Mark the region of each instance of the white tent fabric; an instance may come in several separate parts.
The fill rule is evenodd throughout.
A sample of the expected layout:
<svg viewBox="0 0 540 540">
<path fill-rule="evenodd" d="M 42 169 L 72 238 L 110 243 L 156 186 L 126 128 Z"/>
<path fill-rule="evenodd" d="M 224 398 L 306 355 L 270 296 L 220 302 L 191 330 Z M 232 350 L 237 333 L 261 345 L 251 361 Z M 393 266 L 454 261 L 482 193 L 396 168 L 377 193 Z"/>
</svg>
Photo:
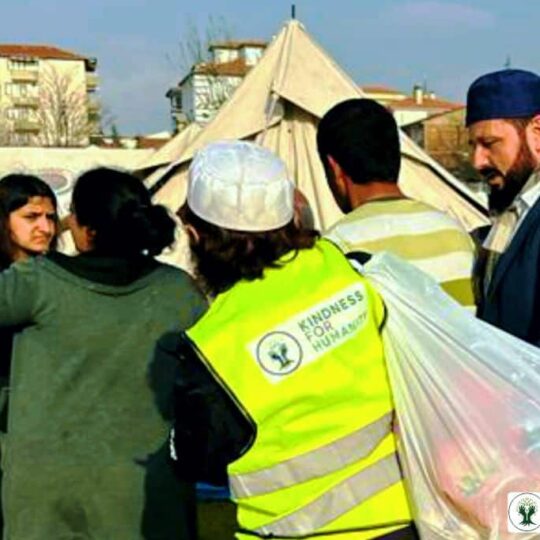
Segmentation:
<svg viewBox="0 0 540 540">
<path fill-rule="evenodd" d="M 170 164 L 179 157 L 203 128 L 197 123 L 191 123 L 167 144 L 153 154 L 146 160 L 139 164 L 138 170 L 151 170 L 152 173 L 146 180 L 149 185 L 153 183 L 152 179 L 154 175 L 158 179 L 164 174 Z"/>
<path fill-rule="evenodd" d="M 10 147 L 0 148 L 0 178 L 10 173 L 22 173 L 35 174 L 49 183 L 57 195 L 61 214 L 66 214 L 71 198 L 71 191 L 75 178 L 85 171 L 95 167 L 102 166 L 117 168 L 129 171 L 140 168 L 140 164 L 148 159 L 155 151 L 151 149 L 110 149 L 91 146 L 83 148 L 45 148 L 23 147 Z"/>
<path fill-rule="evenodd" d="M 197 150 L 210 142 L 225 139 L 237 139 L 254 140 L 274 151 L 285 161 L 296 184 L 304 192 L 313 208 L 317 225 L 324 230 L 334 223 L 341 215 L 328 188 L 323 169 L 317 154 L 315 134 L 318 122 L 327 110 L 344 99 L 364 96 L 354 82 L 307 33 L 299 22 L 294 20 L 287 23 L 267 49 L 264 55 L 212 121 L 182 149 L 168 166 L 163 166 L 146 179 L 147 185 L 155 191 L 155 200 L 174 210 L 178 209 L 185 199 L 187 172 L 190 161 Z M 424 201 L 452 215 L 469 230 L 488 223 L 483 203 L 478 196 L 440 166 L 402 133 L 402 167 L 399 181 L 402 189 L 410 197 Z M 172 156 L 173 144 L 179 146 L 174 138 L 162 151 L 163 155 Z"/>
</svg>

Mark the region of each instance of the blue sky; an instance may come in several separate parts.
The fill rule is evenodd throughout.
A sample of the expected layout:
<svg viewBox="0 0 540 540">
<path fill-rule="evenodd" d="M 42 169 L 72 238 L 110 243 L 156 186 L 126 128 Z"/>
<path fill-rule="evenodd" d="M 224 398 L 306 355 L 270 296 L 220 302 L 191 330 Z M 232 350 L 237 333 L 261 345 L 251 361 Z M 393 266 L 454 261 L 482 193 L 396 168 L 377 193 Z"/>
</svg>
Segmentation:
<svg viewBox="0 0 540 540">
<path fill-rule="evenodd" d="M 470 1 L 432 0 L 296 0 L 297 16 L 311 34 L 359 84 L 380 84 L 409 91 L 416 82 L 424 82 L 440 96 L 463 101 L 468 84 L 477 76 L 485 72 L 502 68 L 509 55 L 513 66 L 540 72 L 537 24 L 540 19 L 540 2 L 532 0 L 484 0 Z M 2 43 L 37 43 L 54 45 L 97 57 L 101 86 L 101 98 L 114 117 L 121 132 L 131 134 L 160 131 L 170 128 L 166 90 L 182 77 L 180 70 L 170 59 L 178 56 L 178 43 L 184 39 L 189 20 L 204 31 L 210 16 L 222 17 L 235 38 L 270 39 L 290 16 L 291 1 L 273 0 L 93 0 L 2 0 Z"/>
</svg>

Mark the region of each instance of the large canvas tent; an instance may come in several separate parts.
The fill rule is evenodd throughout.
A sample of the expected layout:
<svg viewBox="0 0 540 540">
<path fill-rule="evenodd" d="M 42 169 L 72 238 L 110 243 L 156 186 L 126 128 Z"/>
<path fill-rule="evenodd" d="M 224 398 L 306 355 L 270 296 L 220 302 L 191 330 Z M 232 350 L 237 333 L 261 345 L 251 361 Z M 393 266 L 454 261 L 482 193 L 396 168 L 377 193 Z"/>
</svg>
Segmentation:
<svg viewBox="0 0 540 540">
<path fill-rule="evenodd" d="M 199 124 L 192 122 L 168 143 L 158 150 L 148 159 L 142 163 L 143 170 L 139 169 L 143 174 L 150 170 L 150 176 L 146 178 L 146 182 L 149 186 L 155 183 L 153 179 L 155 175 L 157 181 L 162 175 L 162 171 L 169 165 L 177 160 L 195 139 L 202 129 Z"/>
<path fill-rule="evenodd" d="M 253 140 L 274 151 L 285 161 L 296 184 L 306 195 L 312 206 L 318 226 L 324 230 L 337 220 L 341 215 L 329 190 L 316 149 L 316 132 L 318 121 L 331 106 L 347 98 L 362 97 L 362 92 L 354 82 L 308 34 L 298 21 L 294 20 L 287 23 L 271 43 L 261 59 L 210 123 L 194 137 L 181 134 L 162 149 L 161 156 L 172 158 L 174 148 L 181 149 L 169 163 L 158 163 L 156 154 L 152 160 L 142 164 L 141 169 L 147 175 L 147 186 L 154 191 L 154 200 L 176 211 L 185 199 L 187 173 L 190 162 L 197 150 L 212 141 L 227 139 Z M 487 223 L 486 210 L 475 194 L 434 161 L 401 132 L 402 164 L 399 182 L 402 189 L 410 197 L 424 201 L 455 217 L 469 230 Z"/>
</svg>

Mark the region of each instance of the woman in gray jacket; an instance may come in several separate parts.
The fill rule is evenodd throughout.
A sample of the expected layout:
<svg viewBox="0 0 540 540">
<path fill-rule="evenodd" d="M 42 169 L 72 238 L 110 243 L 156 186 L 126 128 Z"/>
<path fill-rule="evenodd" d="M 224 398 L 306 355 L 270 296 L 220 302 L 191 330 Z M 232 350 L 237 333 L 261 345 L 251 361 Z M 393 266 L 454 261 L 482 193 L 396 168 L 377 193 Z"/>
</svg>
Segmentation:
<svg viewBox="0 0 540 540">
<path fill-rule="evenodd" d="M 57 235 L 57 202 L 53 190 L 43 181 L 36 176 L 24 174 L 10 174 L 0 179 L 0 271 L 8 268 L 12 263 L 45 253 L 55 247 Z M 7 403 L 9 388 L 9 375 L 11 359 L 13 335 L 16 330 L 11 328 L 0 328 L 0 432 L 5 433 L 7 429 Z M 3 529 L 3 518 L 0 511 L 0 537 Z"/>
<path fill-rule="evenodd" d="M 170 475 L 164 447 L 170 416 L 170 398 L 173 365 L 151 365 L 155 340 L 169 328 L 186 329 L 206 310 L 206 301 L 185 272 L 158 262 L 153 258 L 173 242 L 175 223 L 163 207 L 152 205 L 148 192 L 138 179 L 128 174 L 107 169 L 96 169 L 81 176 L 73 190 L 72 215 L 68 220 L 79 254 L 75 258 L 56 253 L 15 264 L 0 275 L 0 326 L 24 325 L 14 344 L 8 434 L 3 447 L 5 540 L 119 540 L 192 538 L 194 534 L 190 509 L 191 489 Z M 166 499 L 173 508 L 161 505 Z"/>
</svg>

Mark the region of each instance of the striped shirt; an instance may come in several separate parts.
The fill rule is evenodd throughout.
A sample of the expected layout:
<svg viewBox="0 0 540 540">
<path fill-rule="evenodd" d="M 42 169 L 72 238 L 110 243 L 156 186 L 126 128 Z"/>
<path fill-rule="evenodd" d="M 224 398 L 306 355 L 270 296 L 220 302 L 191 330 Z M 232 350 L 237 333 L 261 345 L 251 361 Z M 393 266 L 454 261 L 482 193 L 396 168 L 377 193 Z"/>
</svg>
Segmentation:
<svg viewBox="0 0 540 540">
<path fill-rule="evenodd" d="M 433 277 L 447 293 L 464 306 L 474 307 L 474 301 L 472 283 L 472 268 L 475 254 L 473 242 L 467 232 L 451 217 L 421 202 L 404 198 L 374 200 L 360 206 L 346 216 L 327 231 L 324 235 L 336 244 L 346 253 L 357 251 L 372 253 L 387 251 L 399 256 Z"/>
</svg>

